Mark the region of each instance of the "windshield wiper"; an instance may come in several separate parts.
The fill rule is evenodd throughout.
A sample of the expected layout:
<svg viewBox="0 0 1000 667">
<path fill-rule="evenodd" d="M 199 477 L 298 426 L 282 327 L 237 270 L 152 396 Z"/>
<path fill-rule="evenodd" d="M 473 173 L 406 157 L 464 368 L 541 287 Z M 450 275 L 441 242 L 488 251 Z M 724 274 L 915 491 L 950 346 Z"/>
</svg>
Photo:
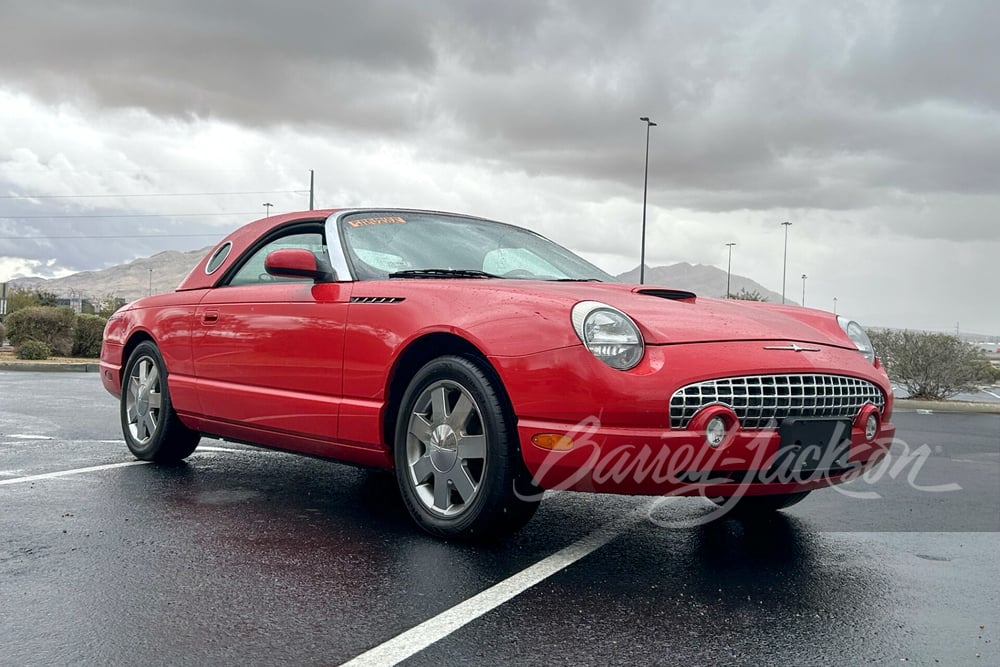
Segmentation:
<svg viewBox="0 0 1000 667">
<path fill-rule="evenodd" d="M 388 278 L 475 278 L 479 279 L 492 278 L 500 278 L 500 276 L 477 270 L 467 269 L 456 269 L 430 268 L 428 269 L 413 269 L 394 272 L 389 274 Z"/>
</svg>

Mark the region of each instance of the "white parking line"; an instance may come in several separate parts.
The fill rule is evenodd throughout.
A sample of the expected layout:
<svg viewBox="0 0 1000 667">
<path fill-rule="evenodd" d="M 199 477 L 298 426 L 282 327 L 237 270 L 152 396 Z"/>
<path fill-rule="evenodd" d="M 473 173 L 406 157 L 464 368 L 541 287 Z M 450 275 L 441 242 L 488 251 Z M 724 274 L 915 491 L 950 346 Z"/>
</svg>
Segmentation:
<svg viewBox="0 0 1000 667">
<path fill-rule="evenodd" d="M 29 482 L 38 480 L 62 477 L 144 464 L 151 463 L 147 461 L 133 460 L 131 461 L 73 469 L 0 480 L 0 485 L 8 485 Z M 237 453 L 245 450 L 211 446 L 203 446 L 198 448 L 198 452 L 222 452 Z M 0 471 L 0 475 L 5 474 L 5 471 Z"/>
<path fill-rule="evenodd" d="M 105 470 L 150 463 L 147 461 L 134 460 L 125 462 L 87 467 L 53 472 L 9 479 L 0 480 L 0 485 L 8 485 L 29 482 L 44 479 L 55 478 Z"/>
<path fill-rule="evenodd" d="M 379 665 L 395 665 L 451 634 L 469 623 L 600 548 L 629 528 L 638 519 L 631 519 L 624 523 L 616 522 L 615 526 L 607 525 L 589 534 L 572 544 L 451 608 L 345 663 L 341 667 L 357 667 Z"/>
<path fill-rule="evenodd" d="M 412 656 L 590 554 L 620 535 L 638 520 L 638 511 L 632 518 L 606 525 L 592 532 L 570 545 L 449 609 L 344 663 L 344 667 L 396 664 Z M 129 461 L 0 480 L 1 486 L 147 464 L 149 461 Z M 198 450 L 209 452 L 239 452 L 244 450 L 206 446 Z"/>
</svg>

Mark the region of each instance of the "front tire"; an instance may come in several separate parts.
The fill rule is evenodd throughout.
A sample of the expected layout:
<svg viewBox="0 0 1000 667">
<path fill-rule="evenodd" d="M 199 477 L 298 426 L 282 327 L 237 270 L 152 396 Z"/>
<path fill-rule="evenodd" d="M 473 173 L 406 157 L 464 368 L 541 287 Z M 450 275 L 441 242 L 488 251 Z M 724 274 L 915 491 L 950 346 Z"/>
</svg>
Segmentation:
<svg viewBox="0 0 1000 667">
<path fill-rule="evenodd" d="M 165 463 L 176 463 L 190 455 L 195 449 L 200 439 L 200 434 L 185 427 L 173 409 L 167 381 L 167 370 L 159 350 L 152 342 L 146 341 L 138 345 L 132 353 L 126 365 L 120 405 L 120 417 L 123 434 L 128 448 L 137 459 Z"/>
<path fill-rule="evenodd" d="M 404 502 L 410 514 L 423 529 L 435 536 L 470 540 L 498 538 L 517 530 L 531 518 L 539 503 L 540 492 L 532 483 L 522 460 L 514 426 L 515 421 L 493 373 L 468 357 L 444 356 L 429 362 L 413 378 L 403 396 L 397 419 L 394 453 L 396 476 Z"/>
</svg>

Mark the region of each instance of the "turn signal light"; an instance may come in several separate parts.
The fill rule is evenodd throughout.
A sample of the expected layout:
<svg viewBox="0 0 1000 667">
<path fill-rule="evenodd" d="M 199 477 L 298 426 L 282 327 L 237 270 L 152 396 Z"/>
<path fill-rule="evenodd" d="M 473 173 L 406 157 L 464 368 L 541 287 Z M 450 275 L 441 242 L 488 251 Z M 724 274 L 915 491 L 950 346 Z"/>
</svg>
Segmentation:
<svg viewBox="0 0 1000 667">
<path fill-rule="evenodd" d="M 571 449 L 574 445 L 573 440 L 566 435 L 558 434 L 543 433 L 532 436 L 531 440 L 533 444 L 541 448 L 559 451 L 563 451 Z"/>
</svg>

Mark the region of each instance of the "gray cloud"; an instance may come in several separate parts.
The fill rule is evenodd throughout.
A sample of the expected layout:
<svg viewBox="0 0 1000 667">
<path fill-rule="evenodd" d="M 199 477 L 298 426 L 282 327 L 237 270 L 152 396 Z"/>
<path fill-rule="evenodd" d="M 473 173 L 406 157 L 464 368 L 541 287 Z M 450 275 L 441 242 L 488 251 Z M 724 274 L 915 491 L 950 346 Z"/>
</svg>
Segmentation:
<svg viewBox="0 0 1000 667">
<path fill-rule="evenodd" d="M 654 117 L 650 151 L 650 205 L 708 219 L 803 219 L 816 212 L 831 228 L 864 229 L 902 241 L 1000 242 L 1000 226 L 992 219 L 1000 201 L 1000 41 L 993 36 L 1000 21 L 1000 3 L 984 0 L 846 0 L 842 2 L 657 0 L 631 2 L 531 0 L 308 2 L 127 0 L 59 1 L 0 0 L 5 32 L 0 48 L 0 91 L 21 91 L 51 108 L 64 103 L 105 120 L 132 108 L 185 128 L 213 119 L 272 138 L 317 137 L 310 164 L 332 146 L 364 153 L 400 146 L 416 166 L 436 174 L 525 175 L 547 185 L 551 179 L 579 201 L 580 210 L 612 212 L 611 202 L 635 203 L 641 187 L 645 133 L 639 115 Z M 376 175 L 378 160 L 365 162 L 372 175 L 341 174 L 331 186 L 347 200 L 363 199 Z M 140 169 L 161 157 L 148 137 L 134 164 L 109 162 L 108 169 Z M 65 252 L 76 262 L 107 248 L 81 242 Z M 408 174 L 393 183 L 419 202 L 420 183 Z M 604 228 L 589 245 L 610 251 L 615 235 Z M 486 185 L 465 190 L 468 200 L 490 203 Z M 163 219 L 173 233 L 197 228 L 191 221 Z M 8 219 L 22 229 L 50 229 L 57 224 Z M 151 240 L 134 243 L 131 253 L 162 248 Z M 102 229 L 125 230 L 128 224 L 110 219 Z M 177 132 L 169 151 L 188 150 Z M 0 256 L 20 253 L 0 240 Z M 339 154 L 341 173 L 356 168 Z M 154 177 L 148 190 L 171 186 Z M 38 256 L 59 249 L 39 244 Z M 81 220 L 64 227 L 84 229 Z M 111 150 L 128 151 L 119 141 Z"/>
<path fill-rule="evenodd" d="M 683 205 L 712 210 L 806 205 L 835 209 L 865 206 L 892 191 L 983 193 L 1000 182 L 1000 65 L 992 29 L 1000 23 L 1000 5 L 989 2 L 704 3 L 400 2 L 383 1 L 354 3 L 176 2 L 5 3 L 8 29 L 0 50 L 0 77 L 52 101 L 74 93 L 106 107 L 142 107 L 155 114 L 223 118 L 250 126 L 293 125 L 333 127 L 343 132 L 425 142 L 426 149 L 453 161 L 487 159 L 531 173 L 552 173 L 635 184 L 637 147 L 643 140 L 639 114 L 657 119 L 651 163 L 655 186 Z M 831 176 L 829 166 L 838 163 L 850 166 Z"/>
</svg>

